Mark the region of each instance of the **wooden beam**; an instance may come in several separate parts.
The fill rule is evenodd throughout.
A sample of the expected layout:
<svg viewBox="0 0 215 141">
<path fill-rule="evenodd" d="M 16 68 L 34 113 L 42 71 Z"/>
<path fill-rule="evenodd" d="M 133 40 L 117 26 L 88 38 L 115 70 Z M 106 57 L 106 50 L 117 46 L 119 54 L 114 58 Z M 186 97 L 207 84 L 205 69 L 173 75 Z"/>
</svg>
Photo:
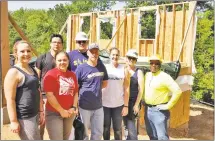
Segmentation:
<svg viewBox="0 0 215 141">
<path fill-rule="evenodd" d="M 157 6 L 145 6 L 143 7 L 139 7 L 140 12 L 141 11 L 145 11 L 156 10 Z"/>
<path fill-rule="evenodd" d="M 71 38 L 72 42 L 71 40 L 72 44 L 72 50 L 75 49 L 75 45 L 76 45 L 75 41 L 76 31 L 76 15 L 72 15 L 72 28 L 69 30 L 72 30 L 72 40 Z"/>
<path fill-rule="evenodd" d="M 156 46 L 155 44 L 156 50 L 156 54 L 160 53 L 159 52 L 159 44 L 160 32 L 159 27 L 160 29 L 160 25 L 157 25 L 158 23 L 156 21 L 157 24 L 156 25 L 156 31 L 155 35 L 156 33 L 155 39 L 156 37 Z M 157 13 L 158 14 L 160 15 L 160 9 L 158 6 Z M 157 14 L 156 17 L 158 17 Z M 159 15 L 159 17 L 160 17 L 160 16 Z M 157 18 L 156 19 L 157 21 Z M 161 23 L 159 23 L 159 24 L 160 24 Z M 157 34 L 157 32 L 158 32 L 158 33 Z"/>
<path fill-rule="evenodd" d="M 144 46 L 145 52 L 144 50 L 144 55 L 147 56 L 148 55 L 147 51 L 148 53 L 148 45 L 147 40 L 144 40 Z"/>
<path fill-rule="evenodd" d="M 87 33 L 89 41 L 89 43 L 92 43 L 93 41 L 93 32 L 92 34 L 93 26 L 93 13 L 91 13 L 90 18 L 90 29 L 88 33 Z M 90 37 L 90 38 L 89 39 L 89 37 Z"/>
<path fill-rule="evenodd" d="M 93 22 L 93 30 L 92 34 L 93 32 L 92 37 L 93 37 L 92 40 L 93 42 L 97 42 L 96 34 L 98 32 L 96 31 L 97 29 L 96 25 L 97 27 L 96 21 L 97 17 L 96 13 L 93 13 L 93 20 L 92 18 Z"/>
<path fill-rule="evenodd" d="M 164 57 L 165 43 L 165 37 L 166 23 L 166 6 L 163 6 L 163 21 L 162 34 L 162 49 L 161 54 L 162 52 L 162 57 Z"/>
<path fill-rule="evenodd" d="M 68 17 L 66 21 L 67 22 L 65 22 L 60 31 L 59 34 L 62 34 L 64 30 L 66 27 L 68 21 Z"/>
<path fill-rule="evenodd" d="M 116 22 L 117 25 L 117 29 L 120 25 L 120 11 L 119 10 L 115 11 L 117 12 L 117 24 Z M 119 50 L 119 41 L 120 35 L 119 37 L 119 32 L 117 32 L 116 37 L 116 46 Z"/>
<path fill-rule="evenodd" d="M 123 38 L 123 48 L 122 53 L 124 57 L 125 55 L 127 50 L 124 49 L 127 49 L 127 45 L 126 47 L 127 43 L 126 44 L 127 40 L 126 40 L 128 35 L 127 34 L 127 18 L 126 9 L 124 12 L 125 21 L 124 19 L 124 25 Z"/>
<path fill-rule="evenodd" d="M 182 31 L 181 42 L 183 42 L 184 34 L 185 29 L 185 25 L 186 11 L 185 4 L 183 4 L 182 11 L 183 15 L 182 13 L 183 17 L 182 15 L 182 30 L 181 28 Z M 183 47 L 182 50 L 180 59 L 182 63 L 183 61 L 184 58 L 183 57 L 184 52 L 183 54 Z"/>
<path fill-rule="evenodd" d="M 131 22 L 130 27 L 130 43 L 129 48 L 132 48 L 133 42 L 133 29 L 132 31 L 134 24 L 134 18 L 133 9 L 131 9 L 131 20 L 130 24 Z"/>
<path fill-rule="evenodd" d="M 0 20 L 1 18 L 0 34 L 1 34 L 0 36 L 1 46 L 0 51 L 1 49 L 1 54 L 0 59 L 1 59 L 0 63 L 1 83 L 2 87 L 1 92 L 1 108 L 2 108 L 6 106 L 6 101 L 4 93 L 4 87 L 3 89 L 4 83 L 4 79 L 6 75 L 6 74 L 10 67 L 9 56 L 9 39 L 8 22 L 8 5 L 7 1 L 3 0 L 5 1 L 0 1 Z"/>
<path fill-rule="evenodd" d="M 32 50 L 34 55 L 37 56 L 38 56 L 38 55 L 37 51 L 33 48 L 31 43 L 27 37 L 26 37 L 24 33 L 13 19 L 11 15 L 8 13 L 8 17 L 10 22 L 21 37 L 22 39 L 27 41 L 29 44 Z"/>
<path fill-rule="evenodd" d="M 94 13 L 92 12 L 88 12 L 90 13 L 82 13 L 78 15 L 81 17 L 90 16 Z"/>
<path fill-rule="evenodd" d="M 113 36 L 106 47 L 104 48 L 107 49 L 108 48 L 114 38 L 115 38 L 116 34 L 122 26 L 125 21 L 127 18 L 127 16 L 126 16 L 123 21 L 122 21 L 120 25 L 117 29 Z"/>
<path fill-rule="evenodd" d="M 172 29 L 171 33 L 172 31 L 171 38 L 171 50 L 170 55 L 171 53 L 170 60 L 173 61 L 174 51 L 174 44 L 175 30 L 175 23 L 176 11 L 175 7 L 176 7 L 174 3 L 173 6 L 172 15 L 173 13 L 172 17 L 173 15 L 172 21 L 173 19 L 172 24 Z"/>
<path fill-rule="evenodd" d="M 67 44 L 66 51 L 68 52 L 72 50 L 72 35 L 73 37 L 72 30 L 72 15 L 69 15 L 67 23 Z"/>
<path fill-rule="evenodd" d="M 167 6 L 178 5 L 185 4 L 189 4 L 189 2 L 182 2 L 180 3 L 175 3 L 173 4 L 174 3 L 167 4 L 163 4 L 158 6 Z"/>
</svg>

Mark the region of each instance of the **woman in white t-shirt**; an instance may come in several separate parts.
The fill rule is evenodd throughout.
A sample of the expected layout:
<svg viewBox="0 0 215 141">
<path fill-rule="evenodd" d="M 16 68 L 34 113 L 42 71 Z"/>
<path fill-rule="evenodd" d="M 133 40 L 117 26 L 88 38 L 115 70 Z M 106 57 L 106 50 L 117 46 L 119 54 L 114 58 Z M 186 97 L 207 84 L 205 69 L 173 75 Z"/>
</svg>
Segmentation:
<svg viewBox="0 0 215 141">
<path fill-rule="evenodd" d="M 127 115 L 128 113 L 129 86 L 130 76 L 128 76 L 129 73 L 125 70 L 123 65 L 118 63 L 120 52 L 117 48 L 111 48 L 110 53 L 110 64 L 107 64 L 106 67 L 108 74 L 108 84 L 106 88 L 102 90 L 103 95 L 102 96 L 102 100 L 104 112 L 104 129 L 103 136 L 104 140 L 110 140 L 110 135 L 111 119 L 113 123 L 112 122 L 114 133 L 114 139 L 117 140 L 122 140 L 122 117 Z"/>
</svg>

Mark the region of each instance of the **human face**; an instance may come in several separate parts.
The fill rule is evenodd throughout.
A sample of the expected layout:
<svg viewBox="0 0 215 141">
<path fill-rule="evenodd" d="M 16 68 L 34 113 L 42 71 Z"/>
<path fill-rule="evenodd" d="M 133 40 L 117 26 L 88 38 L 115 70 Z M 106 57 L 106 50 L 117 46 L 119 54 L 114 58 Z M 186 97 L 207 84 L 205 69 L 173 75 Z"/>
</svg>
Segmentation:
<svg viewBox="0 0 215 141">
<path fill-rule="evenodd" d="M 83 51 L 81 50 L 86 51 L 87 49 L 88 41 L 77 40 L 76 42 L 78 45 L 78 50 Z"/>
<path fill-rule="evenodd" d="M 92 49 L 88 50 L 87 54 L 88 54 L 90 60 L 93 62 L 97 61 L 99 56 L 99 49 L 93 48 L 95 49 Z"/>
<path fill-rule="evenodd" d="M 58 37 L 53 37 L 51 43 L 50 42 L 51 50 L 55 51 L 53 52 L 58 52 L 62 50 L 63 48 L 63 44 L 60 38 Z"/>
<path fill-rule="evenodd" d="M 18 43 L 17 47 L 17 51 L 16 55 L 17 57 L 17 61 L 21 63 L 29 63 L 29 62 L 31 59 L 32 55 L 32 51 L 30 47 L 27 43 Z"/>
<path fill-rule="evenodd" d="M 69 61 L 68 57 L 64 54 L 66 53 L 61 52 L 63 53 L 59 53 L 56 57 L 56 61 L 55 64 L 56 62 L 56 67 L 60 70 L 64 72 L 66 72 L 69 65 Z"/>
<path fill-rule="evenodd" d="M 117 64 L 118 64 L 119 57 L 119 53 L 118 50 L 114 49 L 113 49 L 110 54 L 110 58 L 112 63 Z"/>
<path fill-rule="evenodd" d="M 137 59 L 136 58 L 127 56 L 126 59 L 127 66 L 128 65 L 132 67 L 134 67 L 137 61 Z"/>
<path fill-rule="evenodd" d="M 159 71 L 160 70 L 160 66 L 161 64 L 159 60 L 151 60 L 150 63 L 150 69 L 152 73 L 155 73 Z"/>
</svg>

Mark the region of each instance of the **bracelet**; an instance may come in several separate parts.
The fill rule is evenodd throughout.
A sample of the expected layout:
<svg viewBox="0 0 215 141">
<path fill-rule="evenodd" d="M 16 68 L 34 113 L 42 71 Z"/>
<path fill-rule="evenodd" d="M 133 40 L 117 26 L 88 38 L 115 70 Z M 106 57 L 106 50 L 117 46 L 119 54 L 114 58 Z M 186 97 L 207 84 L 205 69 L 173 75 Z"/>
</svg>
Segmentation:
<svg viewBox="0 0 215 141">
<path fill-rule="evenodd" d="M 128 106 L 123 106 L 126 107 L 128 108 Z"/>
</svg>

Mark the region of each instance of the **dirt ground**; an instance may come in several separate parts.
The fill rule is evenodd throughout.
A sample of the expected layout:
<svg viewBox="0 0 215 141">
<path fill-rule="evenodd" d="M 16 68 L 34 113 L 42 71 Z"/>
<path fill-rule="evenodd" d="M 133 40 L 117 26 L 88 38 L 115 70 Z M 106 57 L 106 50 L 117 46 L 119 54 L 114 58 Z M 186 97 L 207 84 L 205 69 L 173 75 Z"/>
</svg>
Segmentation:
<svg viewBox="0 0 215 141">
<path fill-rule="evenodd" d="M 172 140 L 214 140 L 214 108 L 208 107 L 202 104 L 196 103 L 197 102 L 192 102 L 190 111 L 190 120 L 188 126 L 188 134 L 184 135 L 184 130 L 174 129 L 169 129 L 169 133 L 171 141 Z M 10 132 L 9 129 L 9 125 L 3 125 L 3 127 L 1 127 L 1 140 L 19 140 L 19 137 L 15 134 Z M 139 132 L 138 139 L 141 140 L 149 140 L 144 128 L 142 127 L 139 128 Z M 49 138 L 46 130 L 45 132 L 44 139 L 47 140 L 49 140 Z M 112 133 L 111 139 L 113 139 L 113 135 Z"/>
</svg>

